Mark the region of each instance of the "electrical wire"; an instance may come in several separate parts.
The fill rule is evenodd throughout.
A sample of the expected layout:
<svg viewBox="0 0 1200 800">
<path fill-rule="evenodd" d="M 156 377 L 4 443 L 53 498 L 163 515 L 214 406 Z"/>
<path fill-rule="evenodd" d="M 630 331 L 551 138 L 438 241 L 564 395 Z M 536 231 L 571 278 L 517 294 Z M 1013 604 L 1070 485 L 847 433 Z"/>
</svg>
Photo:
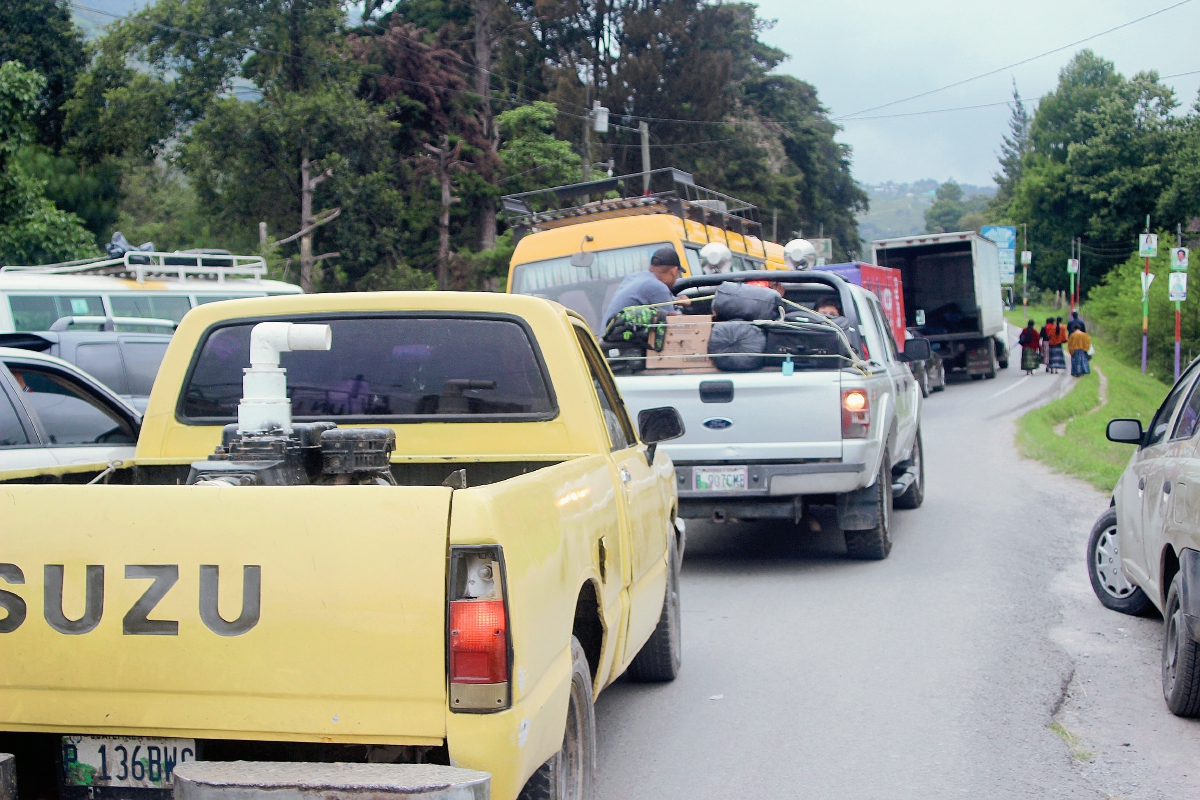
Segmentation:
<svg viewBox="0 0 1200 800">
<path fill-rule="evenodd" d="M 920 98 L 1000 73 L 1076 46 L 1175 9 L 1192 2 L 1192 0 L 1179 0 L 1179 2 L 1100 32 L 1044 52 L 971 77 L 900 99 L 834 118 L 833 121 L 838 121 Z"/>
</svg>

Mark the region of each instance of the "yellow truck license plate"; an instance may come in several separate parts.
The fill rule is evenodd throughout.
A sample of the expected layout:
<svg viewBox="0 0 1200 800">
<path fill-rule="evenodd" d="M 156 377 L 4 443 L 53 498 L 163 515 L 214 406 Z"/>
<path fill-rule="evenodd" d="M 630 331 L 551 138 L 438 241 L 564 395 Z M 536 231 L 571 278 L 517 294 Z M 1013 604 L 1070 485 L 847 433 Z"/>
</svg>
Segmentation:
<svg viewBox="0 0 1200 800">
<path fill-rule="evenodd" d="M 738 467 L 699 467 L 693 468 L 693 490 L 700 491 L 738 491 L 747 489 L 747 467 L 742 466 Z"/>
<path fill-rule="evenodd" d="M 147 788 L 154 789 L 171 789 L 173 770 L 177 764 L 196 760 L 196 748 L 194 739 L 91 736 L 64 736 L 62 740 L 63 783 L 67 786 Z"/>
</svg>

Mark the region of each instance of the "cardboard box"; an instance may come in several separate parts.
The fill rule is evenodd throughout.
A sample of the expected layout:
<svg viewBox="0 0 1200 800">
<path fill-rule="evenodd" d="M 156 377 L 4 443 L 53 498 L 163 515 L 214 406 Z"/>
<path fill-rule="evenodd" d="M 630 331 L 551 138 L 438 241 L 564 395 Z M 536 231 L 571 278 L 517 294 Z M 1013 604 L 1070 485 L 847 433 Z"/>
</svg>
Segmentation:
<svg viewBox="0 0 1200 800">
<path fill-rule="evenodd" d="M 685 370 L 691 372 L 710 372 L 716 370 L 711 360 L 707 355 L 707 349 L 712 327 L 712 315 L 677 315 L 668 317 L 663 351 L 647 351 L 645 370 Z"/>
</svg>

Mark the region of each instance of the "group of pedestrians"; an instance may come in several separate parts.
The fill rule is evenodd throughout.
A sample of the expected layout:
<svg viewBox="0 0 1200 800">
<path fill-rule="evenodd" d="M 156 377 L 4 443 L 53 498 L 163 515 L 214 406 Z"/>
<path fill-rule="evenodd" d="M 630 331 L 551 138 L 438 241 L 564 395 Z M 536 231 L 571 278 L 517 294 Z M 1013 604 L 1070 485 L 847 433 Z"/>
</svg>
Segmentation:
<svg viewBox="0 0 1200 800">
<path fill-rule="evenodd" d="M 1077 377 L 1090 373 L 1090 358 L 1095 353 L 1085 325 L 1076 312 L 1072 312 L 1070 320 L 1064 326 L 1062 317 L 1048 318 L 1039 332 L 1034 321 L 1030 320 L 1019 336 L 1018 342 L 1022 348 L 1021 368 L 1030 376 L 1040 366 L 1044 366 L 1047 372 L 1053 374 L 1066 368 L 1062 345 L 1066 345 L 1070 357 L 1071 375 Z"/>
</svg>

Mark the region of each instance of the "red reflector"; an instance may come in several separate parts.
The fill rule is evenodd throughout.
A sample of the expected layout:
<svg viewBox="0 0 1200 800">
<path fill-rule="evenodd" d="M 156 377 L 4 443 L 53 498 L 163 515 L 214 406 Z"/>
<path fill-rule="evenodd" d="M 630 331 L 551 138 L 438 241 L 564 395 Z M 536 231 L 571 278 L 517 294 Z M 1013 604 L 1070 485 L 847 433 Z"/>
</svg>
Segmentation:
<svg viewBox="0 0 1200 800">
<path fill-rule="evenodd" d="M 507 653 L 508 649 L 506 615 L 503 600 L 463 600 L 450 602 L 450 680 L 455 683 L 499 683 L 508 681 Z"/>
</svg>

